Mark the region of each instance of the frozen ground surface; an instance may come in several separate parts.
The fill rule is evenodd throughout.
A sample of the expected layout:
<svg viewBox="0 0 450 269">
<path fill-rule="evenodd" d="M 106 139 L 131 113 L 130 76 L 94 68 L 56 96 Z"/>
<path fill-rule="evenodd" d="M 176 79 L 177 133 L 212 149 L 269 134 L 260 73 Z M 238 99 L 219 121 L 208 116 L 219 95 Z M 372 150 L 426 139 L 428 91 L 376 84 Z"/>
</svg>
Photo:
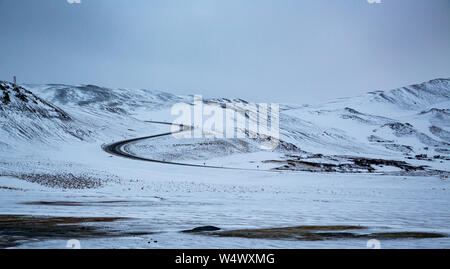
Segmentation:
<svg viewBox="0 0 450 269">
<path fill-rule="evenodd" d="M 31 92 L 16 93 L 10 88 L 2 90 L 9 93 L 10 102 L 0 101 L 0 121 L 0 215 L 20 215 L 70 217 L 113 217 L 128 218 L 114 222 L 86 224 L 137 233 L 133 236 L 80 238 L 81 248 L 366 248 L 367 239 L 347 239 L 316 241 L 305 241 L 285 239 L 254 239 L 221 237 L 179 232 L 201 226 L 212 225 L 224 230 L 284 227 L 304 225 L 354 225 L 367 227 L 366 232 L 426 232 L 444 234 L 444 238 L 381 240 L 381 248 L 450 248 L 450 185 L 448 177 L 449 167 L 449 101 L 448 80 L 432 82 L 430 88 L 415 87 L 395 90 L 385 94 L 376 91 L 363 98 L 345 99 L 317 106 L 284 106 L 281 121 L 281 139 L 298 148 L 266 152 L 256 151 L 253 140 L 236 141 L 229 146 L 237 150 L 225 152 L 221 141 L 198 152 L 197 140 L 181 151 L 192 155 L 180 154 L 179 141 L 169 137 L 144 141 L 129 146 L 129 150 L 142 156 L 167 158 L 188 163 L 251 169 L 247 170 L 181 166 L 128 159 L 105 152 L 101 146 L 122 140 L 168 132 L 170 126 L 145 121 L 171 121 L 168 112 L 171 104 L 188 99 L 160 92 L 146 91 L 112 90 L 93 86 L 40 85 L 30 86 Z M 303 171 L 302 162 L 288 161 L 288 170 L 270 170 L 280 165 L 265 160 L 284 160 L 293 154 L 301 161 L 324 163 L 346 163 L 346 155 L 404 161 L 416 166 L 426 165 L 431 169 L 416 173 L 398 172 L 395 166 L 379 166 L 376 171 L 341 172 Z M 16 248 L 65 248 L 68 238 L 24 238 Z"/>
<path fill-rule="evenodd" d="M 265 228 L 304 225 L 360 225 L 369 227 L 371 231 L 420 231 L 450 234 L 449 224 L 450 216 L 450 181 L 434 177 L 412 177 L 359 174 L 352 175 L 331 173 L 318 174 L 303 172 L 268 172 L 208 169 L 191 167 L 182 167 L 131 160 L 109 155 L 98 149 L 100 145 L 68 147 L 54 152 L 47 152 L 45 162 L 51 168 L 59 169 L 69 164 L 70 169 L 85 171 L 105 169 L 104 176 L 115 175 L 120 178 L 120 182 L 112 182 L 101 188 L 81 190 L 70 190 L 49 188 L 12 177 L 0 177 L 1 214 L 24 214 L 75 217 L 128 217 L 133 219 L 111 223 L 116 229 L 156 232 L 150 235 L 108 239 L 80 239 L 83 248 L 365 248 L 366 240 L 342 240 L 307 242 L 303 241 L 209 237 L 203 235 L 179 233 L 180 231 L 206 225 L 213 225 L 224 229 Z M 381 241 L 382 247 L 389 248 L 450 248 L 450 238 L 430 239 L 399 239 Z M 25 242 L 20 248 L 64 248 L 68 239 Z M 44 162 L 39 156 L 25 156 L 7 161 L 33 166 L 33 162 Z M 52 202 L 77 202 L 86 204 L 74 205 L 32 205 L 39 201 Z M 88 161 L 83 160 L 85 156 L 90 156 Z"/>
</svg>

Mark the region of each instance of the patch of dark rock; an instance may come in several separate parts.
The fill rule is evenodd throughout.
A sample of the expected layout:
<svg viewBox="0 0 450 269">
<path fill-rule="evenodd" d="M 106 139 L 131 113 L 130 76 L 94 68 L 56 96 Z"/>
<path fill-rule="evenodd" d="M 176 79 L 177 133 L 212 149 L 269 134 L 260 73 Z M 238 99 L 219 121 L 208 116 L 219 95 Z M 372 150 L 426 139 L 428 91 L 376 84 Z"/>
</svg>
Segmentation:
<svg viewBox="0 0 450 269">
<path fill-rule="evenodd" d="M 413 148 L 411 146 L 395 144 L 384 144 L 384 147 L 390 150 L 401 152 L 407 154 L 413 152 Z"/>
<path fill-rule="evenodd" d="M 353 114 L 365 115 L 362 113 L 361 113 L 358 111 L 354 109 L 347 107 L 345 107 L 345 110 Z"/>
<path fill-rule="evenodd" d="M 439 155 L 434 155 L 433 158 L 436 159 L 446 160 L 450 160 L 450 157 Z"/>
<path fill-rule="evenodd" d="M 184 230 L 181 232 L 186 233 L 195 233 L 204 232 L 217 231 L 222 229 L 215 226 L 199 226 L 201 227 L 197 227 L 190 230 Z"/>
<path fill-rule="evenodd" d="M 19 92 L 18 94 L 17 92 L 15 96 L 20 100 L 26 103 L 28 102 L 28 100 L 26 96 L 27 95 L 22 94 L 24 93 Z"/>
<path fill-rule="evenodd" d="M 6 105 L 10 103 L 11 101 L 10 97 L 8 92 L 4 92 L 4 94 L 2 100 L 3 104 L 7 104 Z"/>
<path fill-rule="evenodd" d="M 295 145 L 296 144 L 291 143 L 281 140 L 279 141 L 279 145 L 277 149 L 283 151 L 295 152 L 299 152 L 306 153 Z"/>
<path fill-rule="evenodd" d="M 245 100 L 239 98 L 234 100 L 238 100 L 237 101 L 245 104 L 247 104 L 249 103 Z"/>
<path fill-rule="evenodd" d="M 403 161 L 390 160 L 348 156 L 335 156 L 337 161 L 338 159 L 342 162 L 337 164 L 331 163 L 306 161 L 299 158 L 292 158 L 285 160 L 268 160 L 263 162 L 268 163 L 280 163 L 285 165 L 273 169 L 275 170 L 295 170 L 299 171 L 322 172 L 360 172 L 364 171 L 371 172 L 375 172 L 376 170 L 375 166 L 390 166 L 399 168 L 402 170 L 407 172 L 412 171 L 421 171 L 425 170 L 426 166 L 413 166 Z"/>
<path fill-rule="evenodd" d="M 447 142 L 450 142 L 450 132 L 447 131 L 443 129 L 436 126 L 431 126 L 429 129 L 431 133 L 443 140 Z"/>
<path fill-rule="evenodd" d="M 416 132 L 412 125 L 408 123 L 404 123 L 396 122 L 394 123 L 389 123 L 381 126 L 381 128 L 386 127 L 388 127 L 393 130 L 395 135 L 397 136 L 401 136 L 415 134 Z"/>
<path fill-rule="evenodd" d="M 435 148 L 435 151 L 441 153 L 445 153 L 443 154 L 447 153 L 450 154 L 450 149 L 442 148 Z"/>
<path fill-rule="evenodd" d="M 392 143 L 395 141 L 390 140 L 386 140 L 377 136 L 373 135 L 371 135 L 367 138 L 369 142 L 385 143 Z"/>
<path fill-rule="evenodd" d="M 313 155 L 308 155 L 307 158 L 323 158 L 323 154 L 311 154 Z"/>
<path fill-rule="evenodd" d="M 407 171 L 424 170 L 425 166 L 413 166 L 403 161 L 389 160 L 379 159 L 363 158 L 355 157 L 353 158 L 349 158 L 353 160 L 355 164 L 361 167 L 365 167 L 370 172 L 376 170 L 371 166 L 374 165 L 380 166 L 381 165 L 386 166 L 390 166 L 399 168 L 405 171 Z"/>
<path fill-rule="evenodd" d="M 345 119 L 349 119 L 358 121 L 362 123 L 368 124 L 371 122 L 358 116 L 352 115 L 341 115 L 341 118 Z"/>
<path fill-rule="evenodd" d="M 429 161 L 433 160 L 426 155 L 428 154 L 417 154 L 419 155 L 415 155 L 415 158 L 419 160 L 425 160 Z"/>
<path fill-rule="evenodd" d="M 430 110 L 420 112 L 419 114 L 435 113 L 440 114 L 450 114 L 450 109 L 444 109 L 433 108 L 429 109 Z"/>
<path fill-rule="evenodd" d="M 7 190 L 22 191 L 24 190 L 20 188 L 8 187 L 4 186 L 0 186 L 0 189 Z"/>
</svg>

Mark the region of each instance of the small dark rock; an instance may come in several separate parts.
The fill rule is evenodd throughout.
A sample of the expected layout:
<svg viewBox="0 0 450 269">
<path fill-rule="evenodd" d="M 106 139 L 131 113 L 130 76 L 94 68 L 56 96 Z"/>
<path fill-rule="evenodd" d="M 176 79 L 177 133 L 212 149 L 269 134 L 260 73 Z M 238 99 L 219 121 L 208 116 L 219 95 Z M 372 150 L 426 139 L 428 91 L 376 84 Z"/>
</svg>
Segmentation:
<svg viewBox="0 0 450 269">
<path fill-rule="evenodd" d="M 8 92 L 5 92 L 3 98 L 3 100 L 2 100 L 4 104 L 9 104 L 11 100 L 10 99 Z"/>
<path fill-rule="evenodd" d="M 210 231 L 214 231 L 221 230 L 220 228 L 213 226 L 202 226 L 189 230 L 185 230 L 181 232 L 188 233 L 205 232 Z"/>
</svg>

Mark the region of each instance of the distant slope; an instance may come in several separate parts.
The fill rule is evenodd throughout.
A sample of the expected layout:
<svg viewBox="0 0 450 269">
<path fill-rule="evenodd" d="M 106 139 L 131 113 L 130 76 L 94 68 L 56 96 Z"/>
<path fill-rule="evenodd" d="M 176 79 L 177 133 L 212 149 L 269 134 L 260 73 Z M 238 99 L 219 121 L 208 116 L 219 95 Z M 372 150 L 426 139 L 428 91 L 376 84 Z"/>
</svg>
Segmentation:
<svg viewBox="0 0 450 269">
<path fill-rule="evenodd" d="M 30 84 L 26 86 L 39 96 L 61 107 L 72 107 L 87 108 L 93 110 L 110 112 L 120 114 L 129 114 L 139 108 L 143 108 L 151 110 L 157 110 L 183 100 L 181 97 L 168 93 L 154 90 L 138 89 L 117 89 L 95 86 L 97 85 L 69 85 L 59 84 L 37 85 Z"/>
<path fill-rule="evenodd" d="M 415 110 L 413 111 L 423 110 L 436 105 L 443 103 L 448 105 L 450 98 L 450 79 L 435 79 L 430 81 L 384 92 L 381 91 L 369 93 L 371 97 L 368 102 L 382 103 L 386 103 L 394 105 L 403 110 Z"/>
<path fill-rule="evenodd" d="M 439 153 L 440 148 L 448 148 L 447 140 L 443 138 L 449 126 L 449 119 L 448 109 L 450 105 L 450 79 L 438 79 L 424 83 L 383 92 L 379 91 L 370 93 L 352 98 L 346 98 L 313 106 L 300 107 L 284 111 L 282 117 L 285 117 L 283 129 L 284 134 L 291 138 L 291 142 L 299 146 L 304 141 L 309 150 L 320 151 L 336 149 L 334 153 L 360 153 L 378 153 L 393 154 L 397 153 L 406 154 L 417 152 L 417 154 L 428 153 L 423 149 L 429 147 L 429 154 Z M 311 132 L 314 128 L 299 127 L 301 123 L 314 125 L 317 131 Z M 300 124 L 294 124 L 298 120 Z M 405 149 L 409 147 L 411 151 Z"/>
<path fill-rule="evenodd" d="M 54 139 L 61 140 L 74 139 L 79 140 L 83 140 L 89 137 L 89 131 L 81 129 L 65 111 L 54 105 L 40 98 L 27 89 L 9 82 L 0 81 L 0 123 L 2 127 L 0 132 L 3 144 L 14 144 L 26 141 L 45 142 L 49 143 L 54 141 Z"/>
</svg>

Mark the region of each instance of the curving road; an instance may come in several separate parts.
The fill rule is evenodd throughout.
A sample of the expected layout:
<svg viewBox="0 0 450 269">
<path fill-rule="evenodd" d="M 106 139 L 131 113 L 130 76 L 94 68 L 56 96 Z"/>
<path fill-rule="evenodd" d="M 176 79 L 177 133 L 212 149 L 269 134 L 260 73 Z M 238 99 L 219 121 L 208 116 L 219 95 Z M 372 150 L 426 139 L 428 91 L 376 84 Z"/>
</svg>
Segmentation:
<svg viewBox="0 0 450 269">
<path fill-rule="evenodd" d="M 114 155 L 136 160 L 167 164 L 184 166 L 197 167 L 207 168 L 222 169 L 235 170 L 258 171 L 264 171 L 277 172 L 273 170 L 254 169 L 246 168 L 235 168 L 229 167 L 213 166 L 194 164 L 175 162 L 165 161 L 147 158 L 142 157 L 134 155 L 130 153 L 124 149 L 127 145 L 143 140 L 166 136 L 191 130 L 193 128 L 190 126 L 182 125 L 178 125 L 180 128 L 180 130 L 175 132 L 170 132 L 154 135 L 136 138 L 125 140 L 102 146 L 102 149 L 107 152 Z M 160 124 L 168 125 L 172 125 L 172 123 L 156 121 L 147 121 L 145 122 Z"/>
</svg>

